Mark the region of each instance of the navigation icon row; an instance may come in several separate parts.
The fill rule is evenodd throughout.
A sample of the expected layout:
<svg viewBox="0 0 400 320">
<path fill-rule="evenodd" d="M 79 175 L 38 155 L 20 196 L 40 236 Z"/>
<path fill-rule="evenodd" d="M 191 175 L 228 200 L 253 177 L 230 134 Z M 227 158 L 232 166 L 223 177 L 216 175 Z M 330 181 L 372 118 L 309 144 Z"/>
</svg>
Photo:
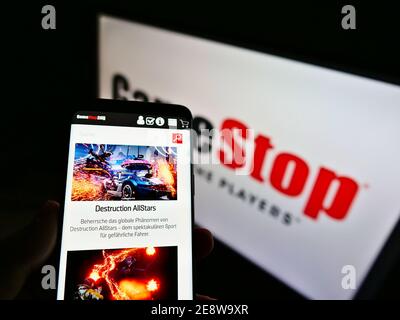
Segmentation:
<svg viewBox="0 0 400 320">
<path fill-rule="evenodd" d="M 139 117 L 138 115 L 137 124 L 140 125 L 149 125 L 151 126 L 155 124 L 158 126 L 163 126 L 165 122 L 164 118 L 160 117 L 154 118 L 156 117 L 150 117 L 152 116 L 145 117 L 141 115 Z"/>
<path fill-rule="evenodd" d="M 137 125 L 144 126 L 152 126 L 156 125 L 160 127 L 164 126 L 166 120 L 162 117 L 156 117 L 139 115 L 137 119 Z M 168 127 L 177 128 L 178 124 L 178 119 L 174 118 L 167 118 L 167 121 Z M 188 128 L 189 126 L 189 121 L 185 121 L 180 119 L 179 120 L 183 128 Z"/>
</svg>

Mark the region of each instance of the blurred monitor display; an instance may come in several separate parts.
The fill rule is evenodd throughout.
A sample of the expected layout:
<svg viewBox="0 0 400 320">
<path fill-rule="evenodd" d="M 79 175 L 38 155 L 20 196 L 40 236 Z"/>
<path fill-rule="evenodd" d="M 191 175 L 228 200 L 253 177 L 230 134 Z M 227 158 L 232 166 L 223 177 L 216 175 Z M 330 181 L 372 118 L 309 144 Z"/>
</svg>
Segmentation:
<svg viewBox="0 0 400 320">
<path fill-rule="evenodd" d="M 177 103 L 189 106 L 195 118 L 194 126 L 199 133 L 203 129 L 253 129 L 252 134 L 233 137 L 232 146 L 240 147 L 240 141 L 254 139 L 254 149 L 245 158 L 252 163 L 249 174 L 240 174 L 240 166 L 244 163 L 195 164 L 194 170 L 196 175 L 195 214 L 197 223 L 210 229 L 218 239 L 305 297 L 321 299 L 352 299 L 357 292 L 356 288 L 347 288 L 343 280 L 345 274 L 352 270 L 356 272 L 357 287 L 361 285 L 398 221 L 400 213 L 400 125 L 400 88 L 394 85 L 242 48 L 103 15 L 99 19 L 99 97 Z M 202 147 L 201 156 L 212 154 L 218 159 L 233 156 L 229 145 L 219 146 L 213 137 L 199 135 L 198 148 Z"/>
</svg>

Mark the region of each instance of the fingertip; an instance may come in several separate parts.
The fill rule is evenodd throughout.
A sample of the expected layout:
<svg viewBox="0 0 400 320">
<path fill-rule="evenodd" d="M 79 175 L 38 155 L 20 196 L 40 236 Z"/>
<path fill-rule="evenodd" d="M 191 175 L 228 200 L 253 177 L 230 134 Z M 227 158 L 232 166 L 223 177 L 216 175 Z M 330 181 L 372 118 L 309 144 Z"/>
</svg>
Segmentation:
<svg viewBox="0 0 400 320">
<path fill-rule="evenodd" d="M 47 200 L 43 206 L 43 208 L 42 209 L 50 211 L 56 211 L 58 212 L 60 205 L 57 201 L 53 200 Z"/>
<path fill-rule="evenodd" d="M 195 256 L 197 260 L 200 260 L 209 255 L 213 249 L 214 245 L 214 240 L 212 234 L 208 229 L 202 228 L 195 228 L 194 231 L 194 242 Z"/>
<path fill-rule="evenodd" d="M 198 234 L 204 238 L 208 239 L 213 242 L 213 237 L 212 233 L 208 229 L 200 227 L 195 227 L 194 230 L 194 232 Z"/>
<path fill-rule="evenodd" d="M 196 300 L 205 301 L 216 301 L 217 299 L 206 295 L 196 294 Z"/>
<path fill-rule="evenodd" d="M 58 214 L 60 205 L 57 201 L 52 200 L 48 200 L 39 211 L 29 229 L 27 240 L 27 259 L 32 267 L 34 267 L 42 263 L 50 254 L 56 243 Z"/>
</svg>

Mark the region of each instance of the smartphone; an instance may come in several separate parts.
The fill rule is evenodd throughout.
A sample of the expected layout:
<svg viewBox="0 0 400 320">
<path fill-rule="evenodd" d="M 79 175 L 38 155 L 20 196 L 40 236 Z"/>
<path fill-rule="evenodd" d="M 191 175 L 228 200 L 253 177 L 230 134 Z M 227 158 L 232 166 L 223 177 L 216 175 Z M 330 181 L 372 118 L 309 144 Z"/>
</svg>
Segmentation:
<svg viewBox="0 0 400 320">
<path fill-rule="evenodd" d="M 154 103 L 99 99 L 93 103 L 81 106 L 73 112 L 71 121 L 66 179 L 66 187 L 62 231 L 57 299 L 63 300 L 138 300 L 193 299 L 193 265 L 192 242 L 193 216 L 193 175 L 191 163 L 191 135 L 192 115 L 185 106 Z"/>
</svg>

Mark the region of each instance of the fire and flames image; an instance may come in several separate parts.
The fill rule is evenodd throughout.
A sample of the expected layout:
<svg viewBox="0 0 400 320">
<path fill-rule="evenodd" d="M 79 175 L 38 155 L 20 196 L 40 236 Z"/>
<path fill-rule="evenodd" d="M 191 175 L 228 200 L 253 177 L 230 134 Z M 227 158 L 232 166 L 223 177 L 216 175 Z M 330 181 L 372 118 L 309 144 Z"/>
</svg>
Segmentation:
<svg viewBox="0 0 400 320">
<path fill-rule="evenodd" d="M 135 248 L 77 251 L 69 251 L 67 257 L 67 268 L 65 294 L 65 300 L 148 300 L 177 299 L 177 247 L 148 247 L 146 248 Z"/>
<path fill-rule="evenodd" d="M 177 156 L 175 147 L 165 147 L 95 144 L 76 143 L 75 148 L 71 201 L 127 200 L 177 200 Z"/>
</svg>

